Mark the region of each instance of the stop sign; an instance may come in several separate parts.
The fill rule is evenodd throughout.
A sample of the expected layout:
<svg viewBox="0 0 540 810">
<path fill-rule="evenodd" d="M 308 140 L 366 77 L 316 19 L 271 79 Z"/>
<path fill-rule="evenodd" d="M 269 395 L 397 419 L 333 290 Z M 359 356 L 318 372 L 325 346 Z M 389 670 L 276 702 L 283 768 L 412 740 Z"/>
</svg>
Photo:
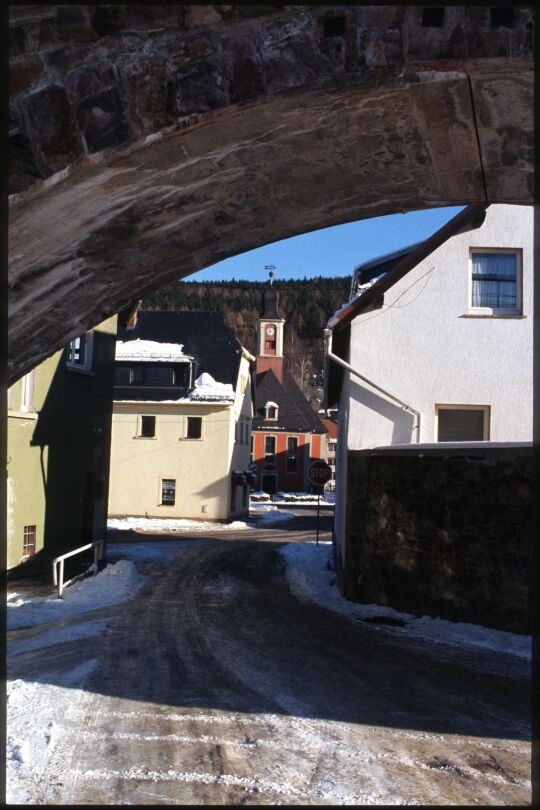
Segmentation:
<svg viewBox="0 0 540 810">
<path fill-rule="evenodd" d="M 308 472 L 308 477 L 311 483 L 315 485 L 324 485 L 331 477 L 332 471 L 329 465 L 322 460 L 315 460 L 309 465 Z"/>
</svg>

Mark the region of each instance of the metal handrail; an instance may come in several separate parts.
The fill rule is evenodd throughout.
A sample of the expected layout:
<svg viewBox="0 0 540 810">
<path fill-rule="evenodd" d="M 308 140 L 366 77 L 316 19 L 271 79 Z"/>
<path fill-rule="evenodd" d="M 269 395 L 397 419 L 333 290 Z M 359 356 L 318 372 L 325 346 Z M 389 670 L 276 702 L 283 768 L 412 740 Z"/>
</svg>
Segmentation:
<svg viewBox="0 0 540 810">
<path fill-rule="evenodd" d="M 54 559 L 52 563 L 53 567 L 53 584 L 58 587 L 58 598 L 62 598 L 62 592 L 64 588 L 81 577 L 81 575 L 76 576 L 64 583 L 63 579 L 64 573 L 64 560 L 68 558 L 91 548 L 95 548 L 93 568 L 94 568 L 94 575 L 98 570 L 98 561 L 103 559 L 104 540 L 98 540 L 61 555 Z M 59 571 L 56 569 L 58 564 Z"/>
</svg>

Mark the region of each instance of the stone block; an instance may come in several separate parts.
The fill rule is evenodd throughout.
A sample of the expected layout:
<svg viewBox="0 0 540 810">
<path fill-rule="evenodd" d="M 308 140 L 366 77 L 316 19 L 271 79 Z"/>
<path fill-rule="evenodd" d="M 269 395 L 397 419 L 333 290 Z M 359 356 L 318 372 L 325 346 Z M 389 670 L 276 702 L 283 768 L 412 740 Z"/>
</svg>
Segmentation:
<svg viewBox="0 0 540 810">
<path fill-rule="evenodd" d="M 115 72 L 110 62 L 103 60 L 82 67 L 70 73 L 66 83 L 73 104 L 77 105 L 85 99 L 92 96 L 115 87 L 117 83 Z"/>
<path fill-rule="evenodd" d="M 53 71 L 57 72 L 61 75 L 69 71 L 75 67 L 83 63 L 89 52 L 89 48 L 87 45 L 78 43 L 65 45 L 46 51 L 44 56 L 47 67 Z"/>
<path fill-rule="evenodd" d="M 57 86 L 50 86 L 27 97 L 24 104 L 24 111 L 29 137 L 34 146 L 36 161 L 44 177 L 48 176 L 64 168 L 74 162 L 82 153 L 82 146 L 73 112 L 63 87 Z"/>
<path fill-rule="evenodd" d="M 234 103 L 249 100 L 263 92 L 263 80 L 260 55 L 255 35 L 238 37 L 225 37 L 222 42 L 223 63 L 225 76 L 228 84 L 230 100 Z"/>
<path fill-rule="evenodd" d="M 167 111 L 167 80 L 165 68 L 162 59 L 158 57 L 149 57 L 143 61 L 130 58 L 119 63 L 118 68 L 121 84 L 126 97 L 129 110 L 129 122 L 130 130 L 132 138 L 139 138 L 160 130 L 171 124 L 172 120 Z"/>
<path fill-rule="evenodd" d="M 127 112 L 124 101 L 115 87 L 85 98 L 77 107 L 77 118 L 80 130 L 85 140 L 88 152 L 92 153 L 117 146 L 129 140 L 129 130 L 127 118 Z"/>
<path fill-rule="evenodd" d="M 30 55 L 17 58 L 11 62 L 9 73 L 9 95 L 12 96 L 27 89 L 35 82 L 39 81 L 43 74 L 43 65 L 41 59 L 35 55 Z"/>
<path fill-rule="evenodd" d="M 8 148 L 9 194 L 18 193 L 25 189 L 41 176 L 34 157 L 31 144 L 25 129 L 18 110 L 11 108 L 9 115 L 9 141 Z"/>
<path fill-rule="evenodd" d="M 169 83 L 168 106 L 169 114 L 179 117 L 195 113 L 199 113 L 225 106 L 227 102 L 221 68 L 217 61 L 202 61 L 187 66 L 183 69 L 177 72 L 173 80 Z"/>
<path fill-rule="evenodd" d="M 9 30 L 9 58 L 12 59 L 25 53 L 26 47 L 26 35 L 25 30 L 21 27 L 12 26 Z"/>
<path fill-rule="evenodd" d="M 54 25 L 56 31 L 61 39 L 66 40 L 72 40 L 78 42 L 91 41 L 95 40 L 99 37 L 92 26 L 92 21 L 89 8 L 84 6 L 60 6 L 57 10 Z"/>
</svg>

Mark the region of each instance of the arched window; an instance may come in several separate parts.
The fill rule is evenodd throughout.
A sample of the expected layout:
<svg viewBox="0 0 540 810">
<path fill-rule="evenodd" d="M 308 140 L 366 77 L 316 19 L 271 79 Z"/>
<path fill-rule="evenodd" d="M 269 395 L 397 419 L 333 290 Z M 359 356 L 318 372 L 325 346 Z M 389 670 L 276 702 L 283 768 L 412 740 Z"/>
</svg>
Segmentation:
<svg viewBox="0 0 540 810">
<path fill-rule="evenodd" d="M 265 405 L 265 420 L 271 420 L 275 421 L 278 419 L 279 409 L 278 404 L 272 401 L 268 401 Z"/>
</svg>

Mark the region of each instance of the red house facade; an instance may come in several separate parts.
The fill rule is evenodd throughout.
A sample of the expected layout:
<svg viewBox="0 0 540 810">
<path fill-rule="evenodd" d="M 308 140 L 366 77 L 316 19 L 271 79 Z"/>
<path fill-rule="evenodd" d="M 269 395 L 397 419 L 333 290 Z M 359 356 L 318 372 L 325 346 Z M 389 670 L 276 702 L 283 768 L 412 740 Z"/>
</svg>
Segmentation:
<svg viewBox="0 0 540 810">
<path fill-rule="evenodd" d="M 272 494 L 279 491 L 290 492 L 312 490 L 307 475 L 310 461 L 324 457 L 322 440 L 327 430 L 291 376 L 284 370 L 283 339 L 284 320 L 279 314 L 279 293 L 271 285 L 263 292 L 263 306 L 257 329 L 255 412 L 252 429 L 252 460 L 257 469 L 256 488 Z"/>
</svg>

